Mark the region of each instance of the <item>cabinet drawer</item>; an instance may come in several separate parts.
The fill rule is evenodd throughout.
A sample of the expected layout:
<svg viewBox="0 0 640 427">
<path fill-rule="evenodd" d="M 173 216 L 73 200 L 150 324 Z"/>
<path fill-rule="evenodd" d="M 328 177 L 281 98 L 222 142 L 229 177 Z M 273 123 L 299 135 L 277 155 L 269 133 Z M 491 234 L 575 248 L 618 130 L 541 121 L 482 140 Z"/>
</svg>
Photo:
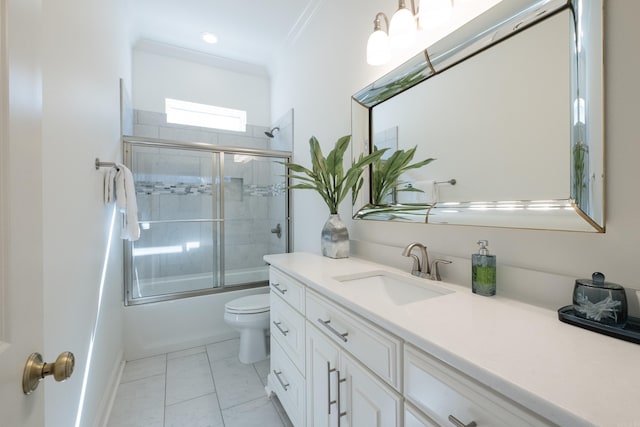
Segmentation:
<svg viewBox="0 0 640 427">
<path fill-rule="evenodd" d="M 404 410 L 404 427 L 439 427 L 431 420 L 410 404 L 405 401 Z"/>
<path fill-rule="evenodd" d="M 451 367 L 419 350 L 409 346 L 405 346 L 404 375 L 405 397 L 440 425 L 455 425 L 449 420 L 449 416 L 456 417 L 464 426 L 474 421 L 478 427 L 550 426 L 542 420 L 504 397 L 481 385 Z"/>
<path fill-rule="evenodd" d="M 305 311 L 305 286 L 293 278 L 281 272 L 273 267 L 270 267 L 270 278 L 269 280 L 271 289 L 296 310 L 304 315 Z"/>
<path fill-rule="evenodd" d="M 307 292 L 307 320 L 319 329 L 340 346 L 345 349 L 358 359 L 366 366 L 395 389 L 400 391 L 400 366 L 402 342 L 397 338 L 369 323 L 349 313 L 344 309 L 311 292 Z"/>
<path fill-rule="evenodd" d="M 271 368 L 268 378 L 268 384 L 270 389 L 276 393 L 289 418 L 295 427 L 305 426 L 305 381 L 303 377 L 287 356 L 282 348 L 277 341 L 271 341 L 271 353 L 270 360 Z"/>
<path fill-rule="evenodd" d="M 305 326 L 304 317 L 287 304 L 272 289 L 271 294 L 271 307 L 270 318 L 271 322 L 270 331 L 271 340 L 276 339 L 301 373 L 304 375 L 305 369 Z"/>
</svg>

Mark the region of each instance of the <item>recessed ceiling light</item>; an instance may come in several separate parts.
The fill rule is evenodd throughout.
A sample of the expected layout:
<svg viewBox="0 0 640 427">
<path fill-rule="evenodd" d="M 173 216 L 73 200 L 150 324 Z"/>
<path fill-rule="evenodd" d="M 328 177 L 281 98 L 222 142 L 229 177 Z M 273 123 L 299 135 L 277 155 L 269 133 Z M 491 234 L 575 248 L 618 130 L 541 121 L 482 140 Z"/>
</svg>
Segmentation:
<svg viewBox="0 0 640 427">
<path fill-rule="evenodd" d="M 217 43 L 218 39 L 217 36 L 211 33 L 206 32 L 202 34 L 202 40 L 207 43 L 209 44 L 213 44 Z"/>
</svg>

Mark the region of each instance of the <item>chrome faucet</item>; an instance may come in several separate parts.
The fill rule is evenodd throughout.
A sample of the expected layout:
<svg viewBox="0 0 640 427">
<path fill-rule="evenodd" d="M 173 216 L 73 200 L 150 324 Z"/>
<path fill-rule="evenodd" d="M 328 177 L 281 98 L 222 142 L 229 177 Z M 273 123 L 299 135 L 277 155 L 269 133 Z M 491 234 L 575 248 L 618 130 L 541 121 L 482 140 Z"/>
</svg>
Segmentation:
<svg viewBox="0 0 640 427">
<path fill-rule="evenodd" d="M 413 242 L 406 246 L 402 253 L 403 256 L 409 257 L 413 258 L 413 266 L 411 272 L 412 275 L 424 278 L 428 278 L 430 275 L 430 266 L 428 257 L 427 248 L 422 244 L 417 242 Z M 420 249 L 421 256 L 420 260 L 415 254 L 412 254 L 412 250 L 416 247 Z"/>
</svg>

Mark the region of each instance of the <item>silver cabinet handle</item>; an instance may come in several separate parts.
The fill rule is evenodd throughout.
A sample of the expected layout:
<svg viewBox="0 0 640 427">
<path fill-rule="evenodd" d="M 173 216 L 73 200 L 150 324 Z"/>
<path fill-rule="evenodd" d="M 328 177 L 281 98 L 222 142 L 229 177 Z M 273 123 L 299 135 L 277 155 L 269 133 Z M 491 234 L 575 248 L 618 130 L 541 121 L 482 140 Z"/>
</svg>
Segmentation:
<svg viewBox="0 0 640 427">
<path fill-rule="evenodd" d="M 336 404 L 336 400 L 331 400 L 331 374 L 332 372 L 336 372 L 336 368 L 330 368 L 330 363 L 331 362 L 327 361 L 327 387 L 328 393 L 327 391 L 328 413 L 330 416 L 331 412 L 331 405 Z"/>
<path fill-rule="evenodd" d="M 477 427 L 477 423 L 475 421 L 471 421 L 469 424 L 465 424 L 454 416 L 449 414 L 448 419 L 451 423 L 457 427 Z"/>
<path fill-rule="evenodd" d="M 280 377 L 280 375 L 283 373 L 280 371 L 273 370 L 273 372 L 278 380 L 285 391 L 287 391 L 287 388 L 291 385 L 288 383 L 285 384 Z"/>
<path fill-rule="evenodd" d="M 278 283 L 271 283 L 271 286 L 282 294 L 284 295 L 287 291 L 287 289 L 283 289 L 279 286 L 282 286 Z"/>
<path fill-rule="evenodd" d="M 272 321 L 274 322 L 272 322 L 276 327 L 280 332 L 281 332 L 283 336 L 287 336 L 287 335 L 289 332 L 289 330 L 285 330 L 280 326 L 281 324 L 281 322 Z"/>
<path fill-rule="evenodd" d="M 340 371 L 336 371 L 337 373 L 338 382 L 337 387 L 337 394 L 338 416 L 338 427 L 342 426 L 341 425 L 341 418 L 346 415 L 347 415 L 347 411 L 341 411 L 341 384 L 346 381 L 346 377 L 341 379 L 340 376 Z"/>
<path fill-rule="evenodd" d="M 342 333 L 341 333 L 334 328 L 330 325 L 331 320 L 323 320 L 320 318 L 316 319 L 320 324 L 324 325 L 327 329 L 339 338 L 344 342 L 348 341 L 346 337 L 348 336 L 348 332 Z"/>
</svg>

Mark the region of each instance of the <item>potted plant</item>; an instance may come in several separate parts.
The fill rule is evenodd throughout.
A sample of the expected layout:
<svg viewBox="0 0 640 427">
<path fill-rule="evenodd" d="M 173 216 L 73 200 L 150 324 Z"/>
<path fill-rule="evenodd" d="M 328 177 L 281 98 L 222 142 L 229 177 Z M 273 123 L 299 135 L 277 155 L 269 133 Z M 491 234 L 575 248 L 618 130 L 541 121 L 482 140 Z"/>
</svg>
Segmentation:
<svg viewBox="0 0 640 427">
<path fill-rule="evenodd" d="M 349 240 L 348 231 L 338 214 L 338 206 L 346 197 L 350 190 L 354 190 L 353 200 L 363 183 L 362 173 L 370 164 L 380 158 L 386 150 L 378 150 L 365 156 L 361 154 L 357 160 L 352 162 L 350 167 L 346 171 L 343 166 L 344 155 L 349 145 L 351 136 L 347 135 L 337 140 L 333 149 L 324 157 L 318 140 L 313 136 L 309 140 L 312 168 L 310 169 L 292 162 L 285 162 L 285 166 L 291 171 L 287 176 L 302 182 L 294 184 L 288 187 L 294 189 L 306 189 L 315 190 L 322 198 L 329 209 L 330 215 L 322 230 L 321 239 L 322 255 L 333 258 L 346 258 L 349 254 Z"/>
</svg>

